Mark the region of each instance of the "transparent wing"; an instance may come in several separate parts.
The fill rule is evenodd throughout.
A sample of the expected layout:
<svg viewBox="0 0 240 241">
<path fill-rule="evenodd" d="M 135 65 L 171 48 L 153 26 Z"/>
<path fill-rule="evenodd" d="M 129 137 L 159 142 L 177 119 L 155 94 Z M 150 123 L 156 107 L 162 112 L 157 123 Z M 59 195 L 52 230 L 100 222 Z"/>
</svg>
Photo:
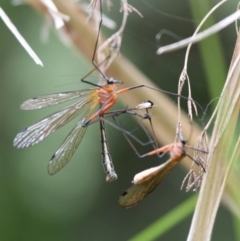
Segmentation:
<svg viewBox="0 0 240 241">
<path fill-rule="evenodd" d="M 131 207 L 137 204 L 142 200 L 155 189 L 167 174 L 177 165 L 178 161 L 179 160 L 173 159 L 169 159 L 166 163 L 162 164 L 158 169 L 153 172 L 149 172 L 148 176 L 144 176 L 142 181 L 139 181 L 139 184 L 135 184 L 123 193 L 120 197 L 118 201 L 119 205 L 126 208 Z M 143 171 L 146 172 L 147 170 Z M 137 174 L 138 175 L 142 173 Z"/>
<path fill-rule="evenodd" d="M 48 136 L 48 135 L 52 133 L 73 119 L 82 112 L 87 105 L 91 102 L 92 102 L 92 98 L 88 97 L 83 99 L 72 105 L 43 119 L 35 124 L 27 128 L 26 128 L 16 135 L 15 139 L 14 140 L 13 145 L 18 148 L 24 148 L 38 143 Z"/>
<path fill-rule="evenodd" d="M 60 170 L 69 162 L 79 145 L 87 129 L 87 127 L 83 127 L 82 124 L 86 120 L 88 119 L 92 111 L 92 108 L 90 108 L 85 115 L 85 117 L 80 121 L 77 124 L 74 128 L 69 134 L 60 147 L 52 157 L 48 165 L 48 172 L 51 176 L 52 175 L 56 173 Z"/>
<path fill-rule="evenodd" d="M 75 98 L 80 97 L 87 95 L 89 95 L 95 91 L 96 91 L 96 88 L 91 88 L 93 89 L 89 89 L 77 91 L 73 91 L 58 93 L 40 96 L 32 98 L 29 99 L 22 103 L 22 104 L 20 107 L 21 109 L 26 110 L 30 110 L 39 109 L 45 107 L 54 105 L 66 102 Z"/>
</svg>

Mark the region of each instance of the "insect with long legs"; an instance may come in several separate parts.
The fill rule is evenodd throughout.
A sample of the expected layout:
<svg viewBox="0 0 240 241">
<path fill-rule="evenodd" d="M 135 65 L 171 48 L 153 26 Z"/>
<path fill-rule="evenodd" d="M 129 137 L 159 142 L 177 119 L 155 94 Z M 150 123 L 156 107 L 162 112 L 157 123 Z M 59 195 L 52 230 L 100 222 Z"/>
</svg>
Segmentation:
<svg viewBox="0 0 240 241">
<path fill-rule="evenodd" d="M 70 160 L 81 142 L 89 124 L 96 120 L 99 117 L 104 117 L 104 115 L 109 109 L 115 105 L 118 95 L 137 88 L 144 87 L 167 93 L 169 92 L 142 85 L 116 90 L 116 84 L 122 83 L 122 82 L 113 78 L 109 78 L 100 70 L 98 65 L 95 62 L 95 58 L 102 22 L 102 8 L 100 0 L 100 13 L 101 17 L 92 59 L 92 62 L 95 67 L 95 69 L 89 72 L 85 77 L 80 80 L 83 82 L 95 86 L 95 88 L 44 95 L 29 99 L 21 105 L 21 109 L 28 110 L 38 109 L 59 104 L 78 98 L 81 98 L 77 102 L 57 112 L 26 128 L 16 135 L 13 144 L 15 147 L 20 148 L 28 147 L 38 143 L 47 137 L 47 136 L 66 124 L 84 112 L 83 117 L 76 125 L 68 135 L 52 157 L 48 165 L 48 172 L 51 176 L 56 173 L 64 167 Z M 104 123 L 104 120 L 100 119 L 100 126 L 102 142 L 103 164 L 104 170 L 107 174 L 106 181 L 113 181 L 117 179 L 117 175 L 114 169 L 108 148 Z M 106 81 L 106 85 L 101 85 L 90 82 L 86 79 L 96 68 Z M 93 110 L 99 105 L 99 109 L 96 111 Z"/>
<path fill-rule="evenodd" d="M 120 206 L 128 208 L 133 206 L 137 204 L 142 200 L 156 188 L 160 183 L 163 179 L 183 158 L 187 156 L 191 158 L 198 166 L 199 164 L 205 173 L 205 169 L 201 163 L 196 161 L 187 154 L 187 149 L 192 148 L 186 144 L 188 142 L 182 137 L 180 137 L 180 142 L 167 145 L 160 148 L 154 150 L 143 155 L 138 156 L 142 158 L 147 156 L 151 156 L 157 154 L 163 155 L 168 152 L 170 153 L 170 159 L 164 163 L 156 167 L 151 168 L 143 171 L 135 175 L 133 181 L 133 186 L 128 189 L 124 192 L 123 192 L 118 201 Z M 206 153 L 208 153 L 202 150 L 194 149 Z M 134 149 L 137 154 L 136 149 Z M 128 140 L 130 143 L 129 139 Z"/>
</svg>

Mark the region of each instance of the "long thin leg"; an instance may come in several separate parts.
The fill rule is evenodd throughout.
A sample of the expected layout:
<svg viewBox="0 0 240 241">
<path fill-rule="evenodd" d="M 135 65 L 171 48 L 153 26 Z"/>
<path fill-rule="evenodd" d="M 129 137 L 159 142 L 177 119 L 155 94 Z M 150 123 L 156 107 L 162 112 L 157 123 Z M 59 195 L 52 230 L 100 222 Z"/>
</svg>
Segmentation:
<svg viewBox="0 0 240 241">
<path fill-rule="evenodd" d="M 151 141 L 145 143 L 141 141 L 129 131 L 126 130 L 122 128 L 118 125 L 113 123 L 105 118 L 101 117 L 100 118 L 104 120 L 104 122 L 112 126 L 116 129 L 120 131 L 126 135 L 131 137 L 133 139 L 138 143 L 143 146 L 148 145 L 154 143 Z"/>
<path fill-rule="evenodd" d="M 150 123 L 151 127 L 152 125 L 153 134 L 154 136 L 154 132 L 151 117 L 146 108 L 150 108 L 154 105 L 153 104 L 152 102 L 148 100 L 148 101 L 142 103 L 138 105 L 134 108 L 128 109 L 123 109 L 114 111 L 106 112 L 104 115 L 104 117 L 102 116 L 97 119 L 93 120 L 90 124 L 93 124 L 100 120 L 103 120 L 108 124 L 119 130 L 128 136 L 133 139 L 138 143 L 143 146 L 145 146 L 153 143 L 153 142 L 150 137 L 150 136 L 144 127 L 142 126 L 140 120 L 139 123 L 144 130 L 147 136 L 148 136 L 149 142 L 145 142 L 145 143 L 141 141 L 135 136 L 130 132 L 126 130 L 121 127 L 120 126 L 116 119 L 116 117 L 118 117 L 123 114 L 125 114 L 134 115 L 138 117 L 142 120 L 144 119 L 148 119 Z M 146 114 L 142 115 L 136 112 L 137 110 L 142 109 L 144 108 L 145 106 L 146 112 L 147 110 Z M 115 123 L 115 124 L 106 119 L 110 117 L 112 117 Z M 156 140 L 156 136 L 155 138 L 155 142 L 154 149 L 158 148 L 157 147 Z"/>
<path fill-rule="evenodd" d="M 137 155 L 141 158 L 143 158 L 147 156 L 150 156 L 156 154 L 160 154 L 160 158 L 161 157 L 169 150 L 163 147 L 161 148 L 155 148 L 155 150 L 145 154 L 141 155 L 139 153 L 136 148 L 130 140 L 128 136 L 129 136 L 133 139 L 137 141 L 139 144 L 139 139 L 137 138 L 133 135 L 125 130 L 124 130 L 120 127 L 118 122 L 114 119 L 114 115 L 113 118 L 116 124 L 115 127 L 119 127 L 117 128 L 122 131 L 126 139 L 136 154 Z M 148 118 L 151 124 L 151 119 L 149 114 L 148 113 L 149 117 L 150 118 Z M 153 125 L 152 128 L 153 130 Z M 153 132 L 154 134 L 154 129 Z"/>
<path fill-rule="evenodd" d="M 131 90 L 144 87 L 149 89 L 158 91 L 164 93 L 179 97 L 180 97 L 184 99 L 189 100 L 189 98 L 181 95 L 177 94 L 171 92 L 156 88 L 145 85 L 136 85 L 138 86 L 134 86 L 118 90 L 116 93 L 119 94 L 126 92 L 130 90 Z M 197 102 L 192 99 L 190 101 L 194 104 L 196 104 L 203 112 L 203 109 L 201 105 Z"/>
<path fill-rule="evenodd" d="M 92 58 L 92 64 L 93 64 L 95 68 L 92 70 L 85 76 L 81 79 L 81 81 L 95 86 L 101 87 L 102 86 L 91 82 L 85 79 L 91 74 L 91 73 L 97 69 L 97 70 L 107 82 L 107 83 L 109 82 L 109 78 L 102 72 L 97 64 L 96 65 L 95 58 L 97 49 L 100 33 L 101 28 L 102 24 L 102 4 L 101 0 L 97 1 L 99 2 L 100 20 L 99 25 L 97 33 L 97 36 L 94 48 L 94 50 Z M 107 56 L 100 64 L 100 65 L 107 60 L 110 56 Z"/>
<path fill-rule="evenodd" d="M 94 53 L 92 58 L 92 62 L 95 67 L 103 77 L 104 79 L 108 81 L 108 77 L 101 71 L 95 61 L 95 58 L 98 44 L 100 33 L 101 28 L 102 24 L 102 4 L 101 0 L 99 0 L 99 6 L 100 16 L 100 20 L 98 29 L 97 38 L 94 48 Z M 108 58 L 111 56 L 107 57 Z"/>
</svg>

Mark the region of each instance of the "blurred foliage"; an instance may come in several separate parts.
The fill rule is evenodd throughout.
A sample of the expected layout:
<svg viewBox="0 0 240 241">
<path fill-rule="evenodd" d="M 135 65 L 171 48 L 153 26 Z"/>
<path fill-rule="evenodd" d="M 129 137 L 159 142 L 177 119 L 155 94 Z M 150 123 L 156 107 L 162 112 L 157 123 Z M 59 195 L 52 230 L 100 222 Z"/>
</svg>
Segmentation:
<svg viewBox="0 0 240 241">
<path fill-rule="evenodd" d="M 64 169 L 52 177 L 48 175 L 46 169 L 48 161 L 72 127 L 72 123 L 58 131 L 36 146 L 21 150 L 13 148 L 12 143 L 14 136 L 23 128 L 46 116 L 60 107 L 53 107 L 48 109 L 25 112 L 19 109 L 20 104 L 26 99 L 38 95 L 75 89 L 89 88 L 78 80 L 92 68 L 88 61 L 63 45 L 51 30 L 49 42 L 44 44 L 40 40 L 40 30 L 44 21 L 28 4 L 15 7 L 6 1 L 0 0 L 1 6 L 24 37 L 39 56 L 44 64 L 43 68 L 38 66 L 33 62 L 6 27 L 1 20 L 0 25 L 1 36 L 0 40 L 1 72 L 0 94 L 1 102 L 1 133 L 0 154 L 1 216 L 0 238 L 4 241 L 15 240 L 21 241 L 32 240 L 58 241 L 73 240 L 127 240 L 192 195 L 179 190 L 185 172 L 178 166 L 163 182 L 161 186 L 140 204 L 133 208 L 126 210 L 119 208 L 117 204 L 118 197 L 130 183 L 134 173 L 159 163 L 159 158 L 154 158 L 141 160 L 136 157 L 119 132 L 108 126 L 110 148 L 116 169 L 119 175 L 119 181 L 112 183 L 105 183 L 105 176 L 102 170 L 99 128 L 97 124 L 90 126 L 82 143 L 72 160 Z M 169 91 L 176 92 L 179 75 L 183 66 L 184 50 L 177 51 L 163 56 L 156 56 L 157 43 L 155 37 L 160 30 L 167 29 L 183 38 L 189 36 L 193 33 L 195 24 L 200 19 L 193 19 L 189 11 L 188 1 L 182 1 L 166 0 L 162 1 L 152 0 L 147 4 L 143 1 L 134 0 L 130 2 L 144 15 L 143 19 L 134 13 L 130 15 L 124 36 L 121 52 L 125 55 L 142 71 L 162 88 Z M 202 106 L 206 106 L 212 97 L 208 96 L 205 74 L 203 69 L 198 47 L 194 45 L 190 55 L 189 74 L 191 80 L 193 96 Z M 224 208 L 220 208 L 213 234 L 213 240 L 234 240 L 230 214 Z M 229 65 L 234 46 L 236 36 L 235 27 L 231 25 L 219 34 L 225 61 Z M 189 229 L 190 216 L 158 240 L 181 240 L 185 240 Z M 213 15 L 217 21 L 236 9 L 236 2 L 229 2 Z M 119 24 L 122 16 L 119 12 L 119 1 L 113 1 L 114 5 L 110 12 L 104 11 L 107 15 Z M 180 21 L 158 11 L 176 16 L 180 16 L 190 21 Z M 128 129 L 133 130 L 135 123 L 129 119 L 123 123 L 128 125 Z M 175 40 L 164 36 L 161 42 L 162 46 Z M 220 90 L 223 81 L 226 76 L 222 76 L 222 80 L 216 81 L 216 85 Z M 148 150 L 139 146 L 142 154 Z M 104 29 L 105 34 L 110 36 L 110 30 Z"/>
</svg>

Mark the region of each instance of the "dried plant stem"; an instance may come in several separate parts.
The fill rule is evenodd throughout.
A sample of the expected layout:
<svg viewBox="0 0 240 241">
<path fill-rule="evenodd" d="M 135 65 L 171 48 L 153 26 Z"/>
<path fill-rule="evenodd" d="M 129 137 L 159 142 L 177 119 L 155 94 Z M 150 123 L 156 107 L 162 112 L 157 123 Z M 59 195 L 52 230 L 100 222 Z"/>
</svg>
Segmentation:
<svg viewBox="0 0 240 241">
<path fill-rule="evenodd" d="M 190 50 L 192 46 L 193 42 L 190 42 L 188 45 L 185 56 L 184 66 L 182 71 L 180 75 L 179 82 L 178 94 L 180 95 L 182 91 L 182 89 L 186 79 L 187 79 L 188 87 L 188 97 L 190 101 L 192 98 L 191 93 L 191 89 L 189 77 L 187 72 L 188 62 Z M 222 0 L 222 1 L 215 5 L 206 15 L 202 20 L 196 29 L 191 38 L 193 41 L 200 30 L 203 25 L 206 21 L 212 14 L 216 9 L 217 9 L 224 3 L 229 0 Z M 180 125 L 181 121 L 181 115 L 180 102 L 180 98 L 178 98 L 178 125 Z M 192 113 L 191 104 L 193 103 L 189 103 L 188 106 L 188 110 L 190 118 L 192 119 Z M 195 108 L 196 113 L 197 113 L 196 108 L 197 107 L 193 105 Z M 179 131 L 178 129 L 177 132 Z"/>
<path fill-rule="evenodd" d="M 208 159 L 209 166 L 208 171 L 204 178 L 198 201 L 194 215 L 188 238 L 187 241 L 200 240 L 210 240 L 214 223 L 220 200 L 222 196 L 222 191 L 225 185 L 225 181 L 229 174 L 230 167 L 226 168 L 226 164 L 228 163 L 229 154 L 228 152 L 231 145 L 238 146 L 232 142 L 236 129 L 237 122 L 239 114 L 240 98 L 240 53 L 239 49 L 240 41 L 240 36 L 238 36 L 235 52 L 223 92 L 219 101 L 219 105 L 215 124 L 209 147 L 210 151 Z M 236 155 L 232 154 L 231 160 L 235 161 Z"/>
</svg>

